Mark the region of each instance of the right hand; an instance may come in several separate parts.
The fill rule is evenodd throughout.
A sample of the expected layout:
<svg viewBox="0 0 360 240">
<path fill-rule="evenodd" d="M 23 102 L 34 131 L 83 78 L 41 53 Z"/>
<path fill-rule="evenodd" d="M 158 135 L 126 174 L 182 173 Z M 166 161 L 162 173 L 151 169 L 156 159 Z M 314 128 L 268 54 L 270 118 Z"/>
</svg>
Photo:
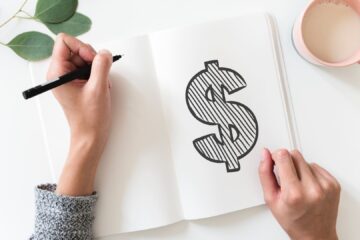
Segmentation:
<svg viewBox="0 0 360 240">
<path fill-rule="evenodd" d="M 99 161 L 106 144 L 110 129 L 111 119 L 111 109 L 110 84 L 108 77 L 109 71 L 112 64 L 112 55 L 107 51 L 100 51 L 98 54 L 90 45 L 86 44 L 75 38 L 64 34 L 59 34 L 54 47 L 52 58 L 47 77 L 50 80 L 67 73 L 92 62 L 91 76 L 88 81 L 78 79 L 58 87 L 52 91 L 63 109 L 69 124 L 71 135 L 71 142 L 68 157 L 60 177 L 56 191 L 59 194 L 73 196 L 88 195 L 92 193 L 94 182 Z"/>
<path fill-rule="evenodd" d="M 72 137 L 87 137 L 96 138 L 101 143 L 105 141 L 109 130 L 111 116 L 110 85 L 108 77 L 109 71 L 112 64 L 112 57 L 110 52 L 103 50 L 98 53 L 88 44 L 86 44 L 75 38 L 62 33 L 58 35 L 54 48 L 51 63 L 47 75 L 48 81 L 92 62 L 91 78 L 87 81 L 78 79 L 53 89 L 53 93 L 63 109 L 68 121 L 71 131 Z"/>
<path fill-rule="evenodd" d="M 317 164 L 308 164 L 299 151 L 278 150 L 271 154 L 266 148 L 263 153 L 263 159 L 259 167 L 259 174 L 264 193 L 266 203 L 272 212 L 274 216 L 292 240 L 337 240 L 336 226 L 336 222 L 340 197 L 340 186 L 336 179 L 328 172 Z M 274 173 L 274 165 L 276 165 L 279 175 L 279 184 Z"/>
</svg>

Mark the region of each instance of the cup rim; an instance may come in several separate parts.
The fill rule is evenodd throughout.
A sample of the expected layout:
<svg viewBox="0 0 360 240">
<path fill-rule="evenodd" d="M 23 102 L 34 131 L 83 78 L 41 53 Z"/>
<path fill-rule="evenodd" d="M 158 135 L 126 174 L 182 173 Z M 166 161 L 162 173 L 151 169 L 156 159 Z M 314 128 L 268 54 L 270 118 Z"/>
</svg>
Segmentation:
<svg viewBox="0 0 360 240">
<path fill-rule="evenodd" d="M 301 39 L 300 37 L 301 44 L 306 52 L 307 56 L 308 55 L 315 61 L 322 65 L 334 67 L 344 67 L 359 63 L 360 59 L 360 48 L 349 57 L 347 59 L 337 62 L 331 62 L 325 61 L 314 54 L 313 53 L 308 47 L 308 46 L 305 41 L 304 36 L 304 22 L 306 15 L 311 9 L 313 7 L 316 5 L 321 4 L 318 2 L 322 0 L 312 0 L 307 6 L 300 16 L 299 31 L 300 31 Z M 360 13 L 354 6 L 349 3 L 350 6 L 353 9 L 360 15 Z M 294 34 L 296 34 L 296 29 L 294 26 L 293 33 Z M 343 0 L 340 1 L 346 2 L 348 3 L 347 1 Z"/>
</svg>

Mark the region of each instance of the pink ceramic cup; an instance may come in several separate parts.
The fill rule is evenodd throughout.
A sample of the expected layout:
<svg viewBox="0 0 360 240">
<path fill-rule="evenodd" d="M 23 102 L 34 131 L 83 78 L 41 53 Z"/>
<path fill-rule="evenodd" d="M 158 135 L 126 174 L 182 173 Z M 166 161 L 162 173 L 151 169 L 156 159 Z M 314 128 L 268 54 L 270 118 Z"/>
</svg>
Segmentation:
<svg viewBox="0 0 360 240">
<path fill-rule="evenodd" d="M 315 56 L 309 49 L 306 45 L 303 35 L 303 27 L 304 19 L 308 11 L 313 7 L 320 3 L 329 2 L 338 3 L 342 4 L 343 3 L 353 8 L 356 12 L 360 14 L 360 0 L 312 0 L 296 21 L 294 25 L 292 36 L 294 45 L 300 56 L 311 63 L 322 66 L 333 67 L 343 67 L 358 63 L 360 63 L 360 49 L 356 52 L 350 57 L 340 62 L 328 62 Z"/>
</svg>

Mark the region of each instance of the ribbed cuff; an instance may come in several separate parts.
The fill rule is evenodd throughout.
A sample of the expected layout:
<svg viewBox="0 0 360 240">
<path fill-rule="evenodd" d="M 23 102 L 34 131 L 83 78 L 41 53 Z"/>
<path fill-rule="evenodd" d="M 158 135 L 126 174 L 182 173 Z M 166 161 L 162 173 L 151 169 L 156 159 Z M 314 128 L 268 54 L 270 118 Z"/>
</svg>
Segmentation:
<svg viewBox="0 0 360 240">
<path fill-rule="evenodd" d="M 41 240 L 78 239 L 85 240 L 92 239 L 92 225 L 94 218 L 94 209 L 97 198 L 96 192 L 90 196 L 86 196 L 74 197 L 57 195 L 55 192 L 56 188 L 56 184 L 47 184 L 43 185 L 39 185 L 35 190 L 36 204 L 36 209 L 35 232 L 33 238 L 35 240 Z"/>
</svg>

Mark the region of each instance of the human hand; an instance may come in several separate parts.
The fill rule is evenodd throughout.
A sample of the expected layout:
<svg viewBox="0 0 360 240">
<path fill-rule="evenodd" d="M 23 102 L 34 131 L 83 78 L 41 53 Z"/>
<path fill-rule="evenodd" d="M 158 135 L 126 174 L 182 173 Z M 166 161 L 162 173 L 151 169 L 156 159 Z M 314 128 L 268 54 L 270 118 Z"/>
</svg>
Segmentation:
<svg viewBox="0 0 360 240">
<path fill-rule="evenodd" d="M 57 193 L 67 195 L 83 195 L 92 194 L 93 184 L 99 159 L 103 151 L 108 137 L 111 121 L 111 109 L 110 84 L 108 78 L 109 71 L 112 64 L 112 55 L 107 51 L 100 51 L 97 55 L 94 49 L 90 46 L 73 37 L 63 34 L 59 34 L 55 44 L 51 61 L 47 76 L 48 81 L 92 62 L 92 66 L 91 75 L 88 81 L 78 79 L 58 87 L 53 90 L 54 95 L 60 104 L 66 116 L 70 128 L 71 136 L 71 142 L 69 154 L 57 187 Z"/>
<path fill-rule="evenodd" d="M 98 55 L 90 45 L 86 44 L 75 38 L 64 34 L 59 34 L 53 50 L 52 60 L 47 75 L 47 79 L 50 80 L 90 63 L 93 62 L 91 78 L 88 81 L 84 80 L 75 80 L 64 85 L 58 87 L 53 90 L 54 95 L 62 107 L 67 118 L 71 131 L 72 137 L 89 137 L 102 142 L 107 136 L 110 124 L 111 107 L 108 75 L 112 62 L 112 58 L 110 53 L 106 51 L 100 51 Z"/>
<path fill-rule="evenodd" d="M 276 219 L 292 240 L 338 240 L 336 230 L 336 222 L 340 197 L 340 186 L 336 179 L 328 172 L 317 164 L 308 164 L 299 151 L 292 151 L 291 153 L 286 150 L 279 150 L 271 154 L 266 148 L 263 153 L 263 159 L 259 167 L 259 174 L 264 194 L 264 197 L 267 205 Z M 279 184 L 274 173 L 274 165 L 276 165 L 279 175 Z"/>
</svg>

